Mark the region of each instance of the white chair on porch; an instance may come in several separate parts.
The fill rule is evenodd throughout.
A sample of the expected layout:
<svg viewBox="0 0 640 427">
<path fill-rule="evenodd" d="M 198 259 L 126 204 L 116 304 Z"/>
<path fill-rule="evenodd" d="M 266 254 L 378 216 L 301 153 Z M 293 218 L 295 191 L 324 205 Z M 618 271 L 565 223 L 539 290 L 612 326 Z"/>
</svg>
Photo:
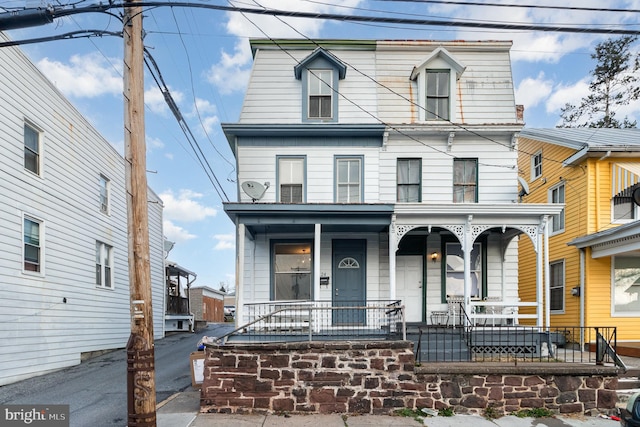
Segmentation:
<svg viewBox="0 0 640 427">
<path fill-rule="evenodd" d="M 447 300 L 449 316 L 452 320 L 452 324 L 455 329 L 456 325 L 462 323 L 460 318 L 461 316 L 461 306 L 464 301 L 464 296 L 460 295 L 447 295 Z"/>
<path fill-rule="evenodd" d="M 499 305 L 486 305 L 485 312 L 487 316 L 484 321 L 485 327 L 490 319 L 492 326 L 495 326 L 496 322 L 496 318 L 492 315 L 500 314 L 504 313 L 503 312 L 503 306 Z M 503 298 L 499 297 L 486 297 L 483 299 L 487 302 L 501 302 Z M 502 319 L 498 320 L 501 324 Z"/>
</svg>

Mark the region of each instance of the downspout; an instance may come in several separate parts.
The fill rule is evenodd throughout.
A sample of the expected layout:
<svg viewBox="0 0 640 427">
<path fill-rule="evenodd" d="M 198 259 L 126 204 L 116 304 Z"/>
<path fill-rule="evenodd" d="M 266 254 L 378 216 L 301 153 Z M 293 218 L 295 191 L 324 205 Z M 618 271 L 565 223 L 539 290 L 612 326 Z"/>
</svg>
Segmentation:
<svg viewBox="0 0 640 427">
<path fill-rule="evenodd" d="M 586 248 L 581 248 L 579 254 L 580 252 L 580 289 L 579 287 L 580 295 L 579 294 L 580 301 L 579 315 L 580 335 L 580 348 L 584 350 L 584 338 L 585 316 L 585 275 L 586 253 L 585 255 Z"/>
</svg>

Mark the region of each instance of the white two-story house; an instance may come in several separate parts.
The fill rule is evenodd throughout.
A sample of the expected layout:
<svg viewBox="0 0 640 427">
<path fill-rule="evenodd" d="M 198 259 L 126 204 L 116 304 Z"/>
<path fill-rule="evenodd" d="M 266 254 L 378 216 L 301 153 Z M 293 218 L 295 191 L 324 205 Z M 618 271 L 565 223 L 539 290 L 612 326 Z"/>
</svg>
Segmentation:
<svg viewBox="0 0 640 427">
<path fill-rule="evenodd" d="M 0 385 L 80 363 L 83 358 L 96 352 L 125 347 L 131 328 L 125 172 L 125 161 L 112 145 L 105 140 L 17 47 L 2 47 L 0 51 L 0 233 L 0 354 Z M 158 196 L 149 190 L 149 225 L 154 327 L 155 338 L 164 336 L 164 307 L 165 295 L 162 220 L 162 203 Z M 7 41 L 6 37 L 0 32 L 0 41 Z"/>
<path fill-rule="evenodd" d="M 238 201 L 224 204 L 225 211 L 237 227 L 237 325 L 252 321 L 250 306 L 267 302 L 301 300 L 319 305 L 363 307 L 377 302 L 401 301 L 407 322 L 437 322 L 450 306 L 447 301 L 456 298 L 469 316 L 486 316 L 486 311 L 477 309 L 489 299 L 514 310 L 497 314 L 497 320 L 518 322 L 520 316 L 542 325 L 544 318 L 543 294 L 544 232 L 548 217 L 560 207 L 520 203 L 517 161 L 517 136 L 523 125 L 515 104 L 509 53 L 511 42 L 493 41 L 251 40 L 254 63 L 239 120 L 222 126 L 237 161 Z M 517 253 L 520 244 L 533 245 L 539 274 L 537 299 L 529 301 L 519 301 Z M 366 318 L 356 316 L 343 323 L 365 324 Z M 334 313 L 333 324 L 341 324 L 341 318 Z"/>
</svg>

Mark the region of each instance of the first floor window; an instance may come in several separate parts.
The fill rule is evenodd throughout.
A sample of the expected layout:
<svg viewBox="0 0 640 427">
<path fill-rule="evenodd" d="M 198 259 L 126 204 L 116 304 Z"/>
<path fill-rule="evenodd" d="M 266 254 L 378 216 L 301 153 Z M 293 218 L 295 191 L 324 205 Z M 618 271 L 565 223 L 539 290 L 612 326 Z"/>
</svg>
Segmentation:
<svg viewBox="0 0 640 427">
<path fill-rule="evenodd" d="M 397 159 L 397 202 L 421 202 L 421 159 Z"/>
<path fill-rule="evenodd" d="M 42 254 L 42 249 L 41 245 L 42 239 L 42 231 L 41 222 L 33 218 L 24 216 L 23 225 L 23 242 L 24 246 L 23 251 L 24 271 L 35 272 L 42 272 L 42 262 L 41 258 Z"/>
<path fill-rule="evenodd" d="M 464 255 L 461 244 L 456 242 L 446 243 L 446 251 L 445 255 L 446 267 L 446 283 L 445 296 L 460 296 L 464 295 Z M 471 298 L 482 298 L 483 287 L 482 260 L 482 247 L 481 243 L 474 243 L 470 256 Z"/>
<path fill-rule="evenodd" d="M 624 256 L 614 256 L 613 286 L 613 305 L 615 314 L 632 314 L 636 317 L 640 312 L 640 257 Z"/>
<path fill-rule="evenodd" d="M 113 257 L 113 247 L 102 242 L 96 241 L 96 285 L 100 287 L 109 288 L 113 287 L 112 275 Z"/>
<path fill-rule="evenodd" d="M 565 283 L 565 274 L 564 261 L 560 261 L 558 262 L 550 263 L 549 267 L 550 269 L 550 311 L 564 311 Z"/>
<path fill-rule="evenodd" d="M 336 161 L 337 176 L 336 177 L 336 185 L 337 203 L 358 203 L 362 202 L 362 185 L 361 158 L 338 158 Z"/>
<path fill-rule="evenodd" d="M 454 159 L 453 168 L 453 203 L 473 203 L 477 202 L 477 159 Z"/>
<path fill-rule="evenodd" d="M 273 292 L 274 300 L 310 300 L 312 296 L 312 265 L 311 242 L 288 242 L 286 243 L 275 243 L 273 246 L 273 256 L 274 288 Z"/>
</svg>

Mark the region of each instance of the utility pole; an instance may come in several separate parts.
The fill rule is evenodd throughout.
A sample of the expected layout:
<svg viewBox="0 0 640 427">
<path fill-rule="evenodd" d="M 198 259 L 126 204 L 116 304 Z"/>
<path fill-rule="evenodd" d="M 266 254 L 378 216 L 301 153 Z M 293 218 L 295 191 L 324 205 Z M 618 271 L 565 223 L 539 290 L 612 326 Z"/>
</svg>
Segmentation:
<svg viewBox="0 0 640 427">
<path fill-rule="evenodd" d="M 147 187 L 146 172 L 146 155 L 144 109 L 143 29 L 142 20 L 142 7 L 135 4 L 140 0 L 125 1 L 123 25 L 124 51 L 124 106 L 125 160 L 127 191 L 129 250 L 129 266 L 131 309 L 131 332 L 127 347 L 127 369 L 128 427 L 156 427 L 156 400 L 151 282 L 149 245 Z"/>
</svg>

